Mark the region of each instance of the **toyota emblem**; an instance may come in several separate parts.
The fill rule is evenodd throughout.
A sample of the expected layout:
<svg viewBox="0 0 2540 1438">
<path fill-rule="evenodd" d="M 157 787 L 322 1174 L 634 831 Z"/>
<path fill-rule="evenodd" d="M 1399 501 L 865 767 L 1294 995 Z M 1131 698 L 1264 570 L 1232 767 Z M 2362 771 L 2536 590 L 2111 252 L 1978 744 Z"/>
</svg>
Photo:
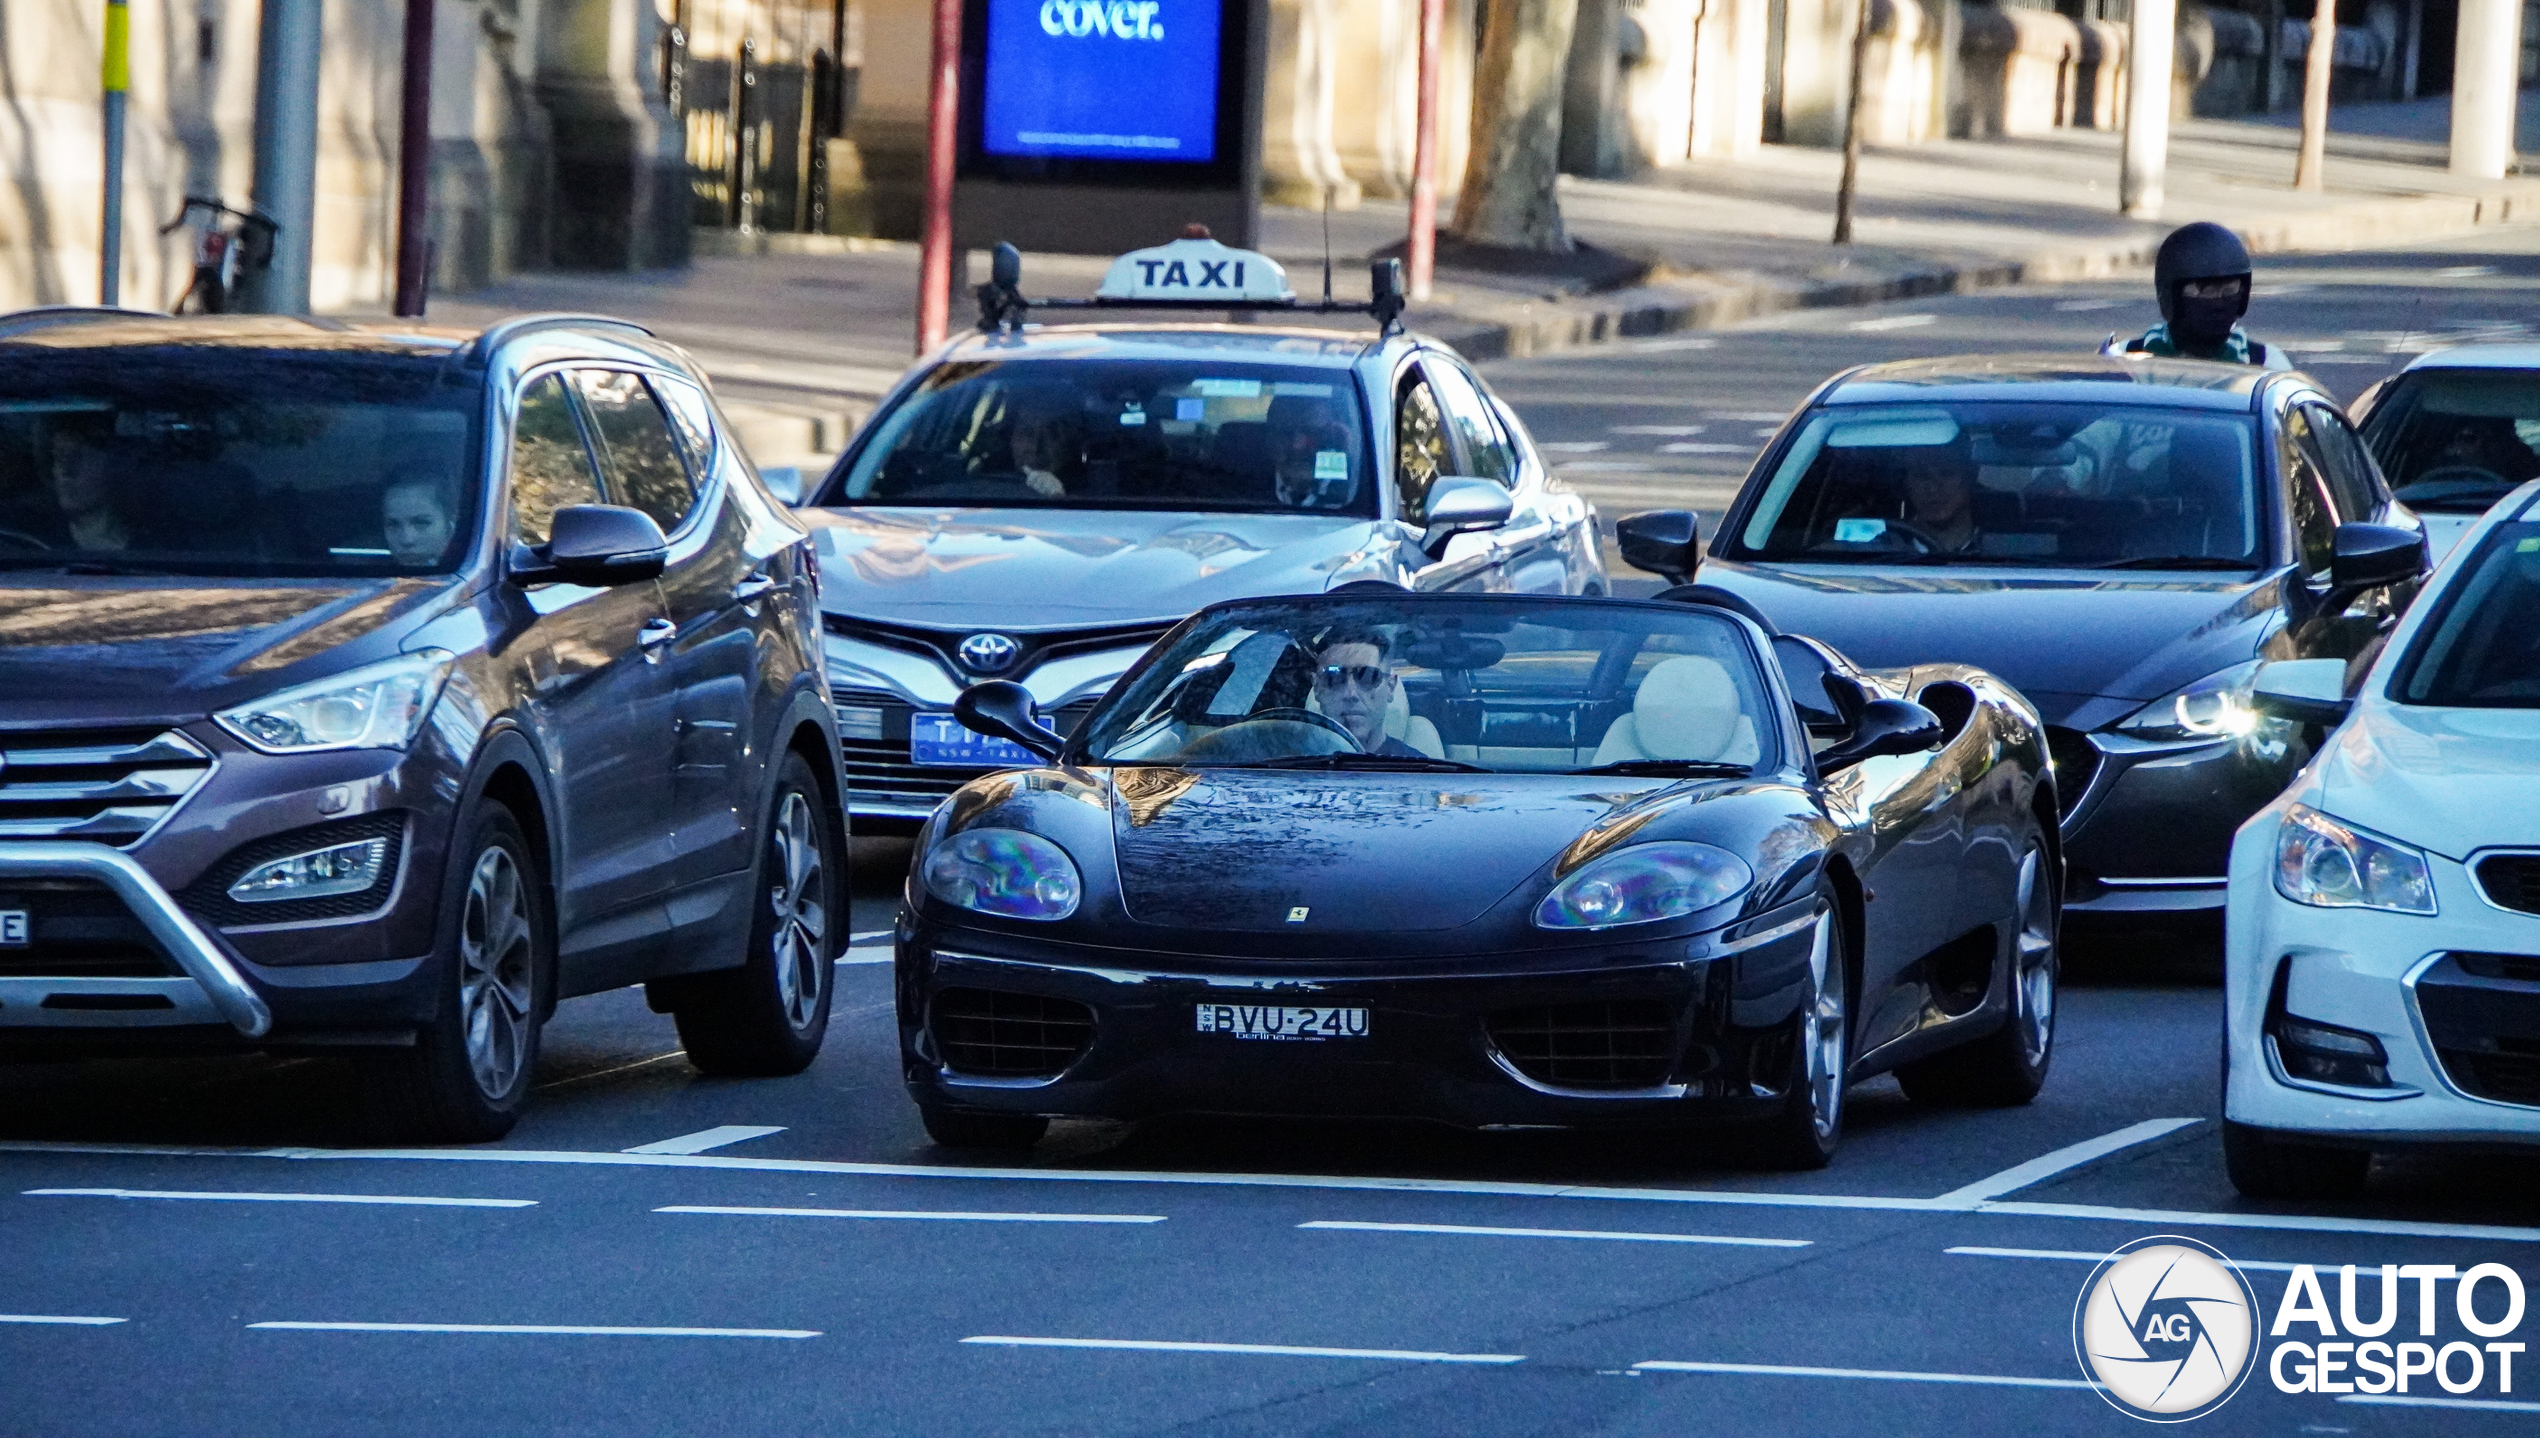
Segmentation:
<svg viewBox="0 0 2540 1438">
<path fill-rule="evenodd" d="M 976 673 L 987 675 L 1003 673 L 1014 665 L 1022 653 L 1022 644 L 1008 635 L 989 632 L 973 634 L 962 641 L 957 650 L 958 657 L 964 666 Z"/>
</svg>

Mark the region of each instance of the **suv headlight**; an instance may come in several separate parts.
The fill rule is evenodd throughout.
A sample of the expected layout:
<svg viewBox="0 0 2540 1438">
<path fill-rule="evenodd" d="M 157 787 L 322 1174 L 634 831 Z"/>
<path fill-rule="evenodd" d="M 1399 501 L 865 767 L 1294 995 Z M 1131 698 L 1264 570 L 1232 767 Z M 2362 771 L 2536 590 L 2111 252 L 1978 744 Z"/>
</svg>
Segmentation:
<svg viewBox="0 0 2540 1438">
<path fill-rule="evenodd" d="M 1064 919 L 1077 910 L 1082 888 L 1079 872 L 1068 854 L 1055 843 L 1027 832 L 999 827 L 967 830 L 932 846 L 925 859 L 921 877 L 928 892 L 945 903 L 992 916 L 1047 921 Z"/>
<path fill-rule="evenodd" d="M 258 750 L 278 754 L 366 748 L 402 749 L 411 744 L 432 708 L 455 660 L 446 650 L 426 649 L 283 691 L 213 716 L 221 726 Z"/>
<path fill-rule="evenodd" d="M 1742 893 L 1754 878 L 1751 868 L 1736 855 L 1712 845 L 1687 841 L 1655 841 L 1624 847 L 1588 863 L 1557 884 L 1535 909 L 1534 924 L 1547 929 L 1599 929 L 1677 918 L 1722 903 Z"/>
<path fill-rule="evenodd" d="M 2307 806 L 2295 803 L 2287 810 L 2278 832 L 2274 884 L 2280 894 L 2295 902 L 2315 907 L 2368 909 L 2431 916 L 2437 911 L 2428 865 L 2422 852 L 2345 824 Z"/>
<path fill-rule="evenodd" d="M 2202 678 L 2148 705 L 2115 726 L 2117 731 L 2137 738 L 2160 740 L 2202 740 L 2243 737 L 2255 733 L 2266 721 L 2251 704 L 2251 689 L 2260 661 L 2253 660 Z"/>
</svg>

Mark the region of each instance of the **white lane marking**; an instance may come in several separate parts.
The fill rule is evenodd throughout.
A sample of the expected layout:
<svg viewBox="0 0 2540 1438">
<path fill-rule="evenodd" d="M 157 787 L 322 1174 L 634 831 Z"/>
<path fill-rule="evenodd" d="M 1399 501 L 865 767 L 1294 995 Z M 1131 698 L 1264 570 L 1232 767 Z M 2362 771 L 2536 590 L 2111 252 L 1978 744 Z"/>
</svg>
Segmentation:
<svg viewBox="0 0 2540 1438">
<path fill-rule="evenodd" d="M 249 1329 L 306 1331 L 567 1336 L 694 1337 L 781 1339 L 806 1339 L 822 1336 L 819 1330 L 676 1327 L 549 1325 L 503 1325 L 290 1321 L 267 1321 L 248 1324 Z"/>
<path fill-rule="evenodd" d="M 2087 1251 L 2022 1249 L 1976 1246 L 1958 1246 L 1945 1249 L 1943 1253 L 1951 1255 L 2022 1259 L 2077 1261 L 2095 1263 L 2103 1261 L 2110 1255 L 2104 1253 Z M 2291 1272 L 2300 1266 L 2292 1263 L 2238 1259 L 2230 1260 L 2236 1267 L 2247 1270 Z M 2313 1269 L 2333 1269 L 2336 1265 L 2313 1264 Z"/>
<path fill-rule="evenodd" d="M 655 1213 L 851 1219 L 1093 1224 L 1152 1224 L 1166 1221 L 1165 1216 L 1018 1212 L 821 1209 L 812 1208 L 682 1205 L 656 1208 Z"/>
<path fill-rule="evenodd" d="M 1687 437 L 1704 432 L 1707 426 L 1700 424 L 1630 424 L 1608 426 L 1609 434 L 1656 437 Z"/>
<path fill-rule="evenodd" d="M 2313 353 L 2301 357 L 2301 362 L 2306 365 L 2370 365 L 2384 367 L 2397 366 L 2406 356 L 2390 354 L 2356 353 Z"/>
<path fill-rule="evenodd" d="M 1932 325 L 1940 318 L 1935 314 L 1926 313 L 1895 316 L 1852 322 L 1846 327 L 1856 332 L 1883 332 Z"/>
<path fill-rule="evenodd" d="M 2352 1395 L 2338 1398 L 2340 1403 L 2386 1406 L 2428 1407 L 2491 1411 L 2540 1413 L 2540 1402 L 2532 1402 L 2403 1396 Z"/>
<path fill-rule="evenodd" d="M 1528 1238 L 1569 1239 L 1785 1248 L 1812 1246 L 1811 1240 L 1593 1230 L 1575 1230 L 1326 1220 L 1298 1223 L 1300 1229 L 1361 1231 Z"/>
<path fill-rule="evenodd" d="M 1710 417 L 1721 421 L 1757 424 L 1764 423 L 1778 423 L 1788 418 L 1788 411 L 1732 411 L 1728 412 L 1710 412 Z"/>
<path fill-rule="evenodd" d="M 784 1126 L 722 1125 L 685 1135 L 629 1148 L 623 1152 L 644 1155 L 693 1155 L 745 1141 L 785 1132 Z"/>
<path fill-rule="evenodd" d="M 1456 1353 L 1406 1350 L 1316 1347 L 1278 1345 L 1138 1340 L 1085 1339 L 983 1335 L 963 1338 L 961 1342 L 969 1345 L 1101 1349 L 1251 1355 L 1371 1359 L 1398 1361 L 1505 1365 L 1524 1361 L 1524 1355 Z"/>
<path fill-rule="evenodd" d="M 1632 1371 L 1681 1372 L 1827 1378 L 2063 1389 L 2090 1389 L 2093 1385 L 2084 1380 L 1995 1375 L 1774 1365 L 1655 1360 L 1632 1364 Z"/>
<path fill-rule="evenodd" d="M 891 939 L 894 935 L 892 930 L 881 930 L 849 934 L 850 945 L 858 945 L 870 941 Z"/>
<path fill-rule="evenodd" d="M 0 1324 L 91 1326 L 108 1326 L 126 1323 L 128 1319 L 117 1317 L 18 1314 L 0 1314 Z"/>
<path fill-rule="evenodd" d="M 599 1070 L 567 1077 L 536 1086 L 542 1091 L 607 1077 L 686 1056 L 684 1048 Z"/>
<path fill-rule="evenodd" d="M 2085 299 L 2058 302 L 2053 306 L 2057 312 L 2086 312 L 2103 310 L 2118 307 L 2120 301 L 2105 299 Z"/>
<path fill-rule="evenodd" d="M 1673 454 L 1747 454 L 1754 452 L 1755 446 L 1751 444 L 1716 442 L 1673 442 L 1660 446 L 1660 453 Z"/>
<path fill-rule="evenodd" d="M 1624 351 L 1632 353 L 1660 353 L 1676 351 L 1706 350 L 1716 347 L 1717 339 L 1703 337 L 1689 337 L 1656 340 L 1621 346 Z"/>
<path fill-rule="evenodd" d="M 23 1191 L 23 1196 L 69 1196 L 140 1200 L 207 1201 L 518 1209 L 537 1205 L 534 1200 L 354 1194 L 206 1191 L 145 1191 L 108 1188 L 49 1188 Z"/>
<path fill-rule="evenodd" d="M 835 961 L 838 966 L 891 964 L 894 960 L 893 950 L 887 948 L 865 948 L 850 950 Z"/>
<path fill-rule="evenodd" d="M 2464 265 L 2436 269 L 2432 273 L 2434 277 L 2445 278 L 2467 278 L 2487 276 L 2496 273 L 2495 267 L 2488 265 Z"/>
<path fill-rule="evenodd" d="M 1029 1168 L 981 1168 L 814 1160 L 499 1149 L 351 1149 L 190 1147 L 0 1140 L 0 1152 L 177 1157 L 552 1164 L 825 1174 L 868 1177 L 967 1180 L 1160 1184 L 1217 1187 L 1472 1195 L 1996 1215 L 2199 1226 L 2540 1242 L 2540 1227 L 2137 1209 L 2028 1202 L 1998 1202 L 1945 1206 L 1927 1197 L 1591 1187 L 1521 1182 L 1280 1174 Z"/>
<path fill-rule="evenodd" d="M 1536 448 L 1547 453 L 1564 454 L 1589 454 L 1604 451 L 1611 447 L 1608 441 L 1566 441 L 1562 442 L 1539 442 Z"/>
<path fill-rule="evenodd" d="M 2148 1119 L 2097 1138 L 2063 1147 L 1942 1195 L 1935 1200 L 1936 1206 L 1973 1208 L 2118 1151 L 2202 1123 L 2196 1118 Z"/>
</svg>

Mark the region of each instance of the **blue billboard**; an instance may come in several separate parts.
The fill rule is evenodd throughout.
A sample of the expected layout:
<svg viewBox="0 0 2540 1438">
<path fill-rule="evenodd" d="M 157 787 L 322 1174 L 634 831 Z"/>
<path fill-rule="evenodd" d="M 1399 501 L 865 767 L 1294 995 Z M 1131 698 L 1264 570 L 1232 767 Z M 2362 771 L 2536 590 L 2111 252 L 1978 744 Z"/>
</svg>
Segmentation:
<svg viewBox="0 0 2540 1438">
<path fill-rule="evenodd" d="M 986 38 L 979 146 L 991 156 L 1207 164 L 1218 159 L 1222 0 L 986 0 Z"/>
</svg>

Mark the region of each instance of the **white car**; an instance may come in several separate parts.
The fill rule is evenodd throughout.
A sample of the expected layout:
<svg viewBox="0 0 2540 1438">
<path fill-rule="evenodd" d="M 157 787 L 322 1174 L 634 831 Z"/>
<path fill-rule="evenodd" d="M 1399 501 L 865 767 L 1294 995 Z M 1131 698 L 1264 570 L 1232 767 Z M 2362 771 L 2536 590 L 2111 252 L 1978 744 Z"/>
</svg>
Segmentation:
<svg viewBox="0 0 2540 1438">
<path fill-rule="evenodd" d="M 2399 501 L 2420 516 L 2438 562 L 2501 497 L 2540 474 L 2540 344 L 2482 343 L 2455 346 L 2422 354 L 2398 374 L 2372 386 L 2350 406 L 2350 415 Z"/>
<path fill-rule="evenodd" d="M 2429 582 L 2359 685 L 2346 684 L 2342 660 L 2302 660 L 2262 666 L 2254 682 L 2256 707 L 2276 718 L 2336 728 L 2286 792 L 2237 831 L 2229 866 L 2226 943 L 2225 1152 L 2233 1184 L 2252 1197 L 2323 1197 L 2360 1188 L 2373 1150 L 2421 1144 L 2540 1144 L 2540 483 L 2526 483 L 2494 505 Z"/>
</svg>

